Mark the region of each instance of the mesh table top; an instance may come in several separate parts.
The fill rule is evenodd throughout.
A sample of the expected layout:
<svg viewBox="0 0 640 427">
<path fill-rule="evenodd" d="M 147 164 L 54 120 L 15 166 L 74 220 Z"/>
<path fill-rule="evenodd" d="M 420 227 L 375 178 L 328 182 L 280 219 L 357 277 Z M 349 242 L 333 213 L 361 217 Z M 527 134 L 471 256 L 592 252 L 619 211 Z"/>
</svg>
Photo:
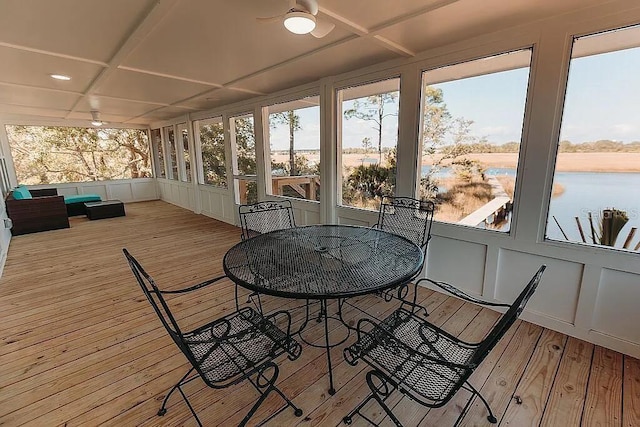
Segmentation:
<svg viewBox="0 0 640 427">
<path fill-rule="evenodd" d="M 229 278 L 239 285 L 257 292 L 283 297 L 320 299 L 345 297 L 371 293 L 405 283 L 420 272 L 423 262 L 423 254 L 420 248 L 406 238 L 372 228 L 338 225 L 317 225 L 274 231 L 241 242 L 230 249 L 224 257 L 224 269 Z"/>
</svg>

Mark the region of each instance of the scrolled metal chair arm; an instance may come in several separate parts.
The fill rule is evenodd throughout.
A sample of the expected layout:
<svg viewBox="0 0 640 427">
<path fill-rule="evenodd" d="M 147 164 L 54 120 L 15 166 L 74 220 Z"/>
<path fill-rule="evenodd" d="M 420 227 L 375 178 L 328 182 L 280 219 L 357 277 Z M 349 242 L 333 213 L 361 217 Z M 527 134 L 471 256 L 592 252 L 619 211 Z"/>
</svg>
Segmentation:
<svg viewBox="0 0 640 427">
<path fill-rule="evenodd" d="M 159 293 L 162 294 L 177 294 L 190 292 L 199 289 L 203 288 L 219 281 L 228 277 L 224 275 L 200 283 L 186 288 L 175 290 L 160 290 Z"/>
<path fill-rule="evenodd" d="M 300 356 L 302 352 L 302 345 L 292 338 L 291 330 L 292 318 L 290 312 L 283 310 L 281 310 L 276 312 L 272 313 L 267 316 L 265 316 L 265 320 L 273 320 L 275 325 L 276 318 L 280 315 L 284 315 L 287 320 L 286 323 L 286 342 L 282 343 L 282 347 L 285 351 L 287 353 L 287 357 L 291 360 L 295 360 Z"/>
<path fill-rule="evenodd" d="M 499 307 L 504 307 L 508 308 L 511 305 L 502 303 L 498 303 L 485 300 L 472 296 L 452 285 L 446 282 L 438 281 L 427 278 L 423 278 L 416 282 L 416 285 L 424 281 L 428 282 L 444 290 L 449 293 L 458 297 L 464 300 L 474 303 L 486 306 Z"/>
</svg>

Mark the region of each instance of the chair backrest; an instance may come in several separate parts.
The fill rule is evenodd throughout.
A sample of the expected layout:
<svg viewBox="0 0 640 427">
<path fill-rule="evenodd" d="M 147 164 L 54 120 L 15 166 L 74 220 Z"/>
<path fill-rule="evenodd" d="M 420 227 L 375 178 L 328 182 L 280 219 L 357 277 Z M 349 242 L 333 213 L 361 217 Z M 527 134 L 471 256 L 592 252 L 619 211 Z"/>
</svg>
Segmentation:
<svg viewBox="0 0 640 427">
<path fill-rule="evenodd" d="M 242 231 L 242 239 L 245 240 L 254 236 L 272 231 L 291 228 L 295 227 L 295 223 L 292 206 L 290 201 L 267 201 L 254 204 L 244 205 L 239 205 L 239 214 Z"/>
<path fill-rule="evenodd" d="M 190 354 L 183 340 L 183 335 L 161 292 L 150 275 L 145 271 L 137 260 L 126 249 L 122 249 L 124 254 L 134 275 L 148 300 L 151 304 L 154 310 L 160 319 L 163 325 L 173 340 L 189 359 Z"/>
<path fill-rule="evenodd" d="M 511 305 L 509 309 L 503 314 L 490 332 L 480 344 L 474 355 L 472 362 L 477 365 L 481 363 L 484 359 L 514 323 L 524 309 L 527 303 L 537 288 L 543 274 L 547 265 L 542 265 L 516 299 Z"/>
<path fill-rule="evenodd" d="M 434 202 L 404 197 L 387 197 L 384 198 L 380 207 L 377 227 L 382 230 L 387 231 L 405 237 L 419 246 L 425 251 L 430 237 L 430 233 L 435 207 Z"/>
</svg>

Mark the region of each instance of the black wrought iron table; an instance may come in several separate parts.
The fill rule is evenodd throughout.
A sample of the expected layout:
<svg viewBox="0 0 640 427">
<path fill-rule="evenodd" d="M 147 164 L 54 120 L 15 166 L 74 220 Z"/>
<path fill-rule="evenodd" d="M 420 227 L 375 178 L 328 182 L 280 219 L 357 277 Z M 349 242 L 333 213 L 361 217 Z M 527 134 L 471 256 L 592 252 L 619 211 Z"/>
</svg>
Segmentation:
<svg viewBox="0 0 640 427">
<path fill-rule="evenodd" d="M 420 272 L 424 258 L 422 250 L 406 238 L 377 229 L 342 225 L 313 225 L 269 232 L 238 243 L 226 253 L 223 264 L 226 275 L 240 286 L 264 294 L 288 298 L 320 300 L 321 306 L 320 313 L 324 313 L 325 343 L 329 375 L 329 393 L 334 394 L 328 325 L 327 300 L 350 297 L 378 292 L 409 282 Z"/>
</svg>

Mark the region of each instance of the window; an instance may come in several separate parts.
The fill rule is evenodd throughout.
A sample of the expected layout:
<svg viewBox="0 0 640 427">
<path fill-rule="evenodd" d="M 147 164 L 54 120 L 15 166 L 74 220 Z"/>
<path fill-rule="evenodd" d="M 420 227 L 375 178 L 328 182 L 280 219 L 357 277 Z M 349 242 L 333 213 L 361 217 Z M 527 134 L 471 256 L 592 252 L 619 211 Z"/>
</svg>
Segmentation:
<svg viewBox="0 0 640 427">
<path fill-rule="evenodd" d="M 256 164 L 255 138 L 254 127 L 254 120 L 252 115 L 249 114 L 230 118 L 230 124 L 233 159 L 234 182 L 236 197 L 236 203 L 243 204 L 258 202 L 256 175 L 257 171 Z"/>
<path fill-rule="evenodd" d="M 395 189 L 396 163 L 396 151 L 398 135 L 398 119 L 400 79 L 396 78 L 370 84 L 343 89 L 338 92 L 339 112 L 342 124 L 339 142 L 339 164 L 341 164 L 341 196 L 339 200 L 343 206 L 347 206 L 373 210 L 378 210 L 383 196 L 393 196 Z"/>
<path fill-rule="evenodd" d="M 305 199 L 319 202 L 320 174 L 320 119 L 319 96 L 313 96 L 290 102 L 265 107 L 268 113 L 270 158 L 272 181 L 267 190 L 270 194 Z"/>
<path fill-rule="evenodd" d="M 189 147 L 189 140 L 187 127 L 186 123 L 182 123 L 177 125 L 177 131 L 181 142 L 180 147 L 181 163 L 180 172 L 180 180 L 184 182 L 191 182 L 191 159 Z"/>
<path fill-rule="evenodd" d="M 225 145 L 224 133 L 222 117 L 219 117 L 196 122 L 197 136 L 199 139 L 200 150 L 202 158 L 202 170 L 203 174 L 199 181 L 204 184 L 227 188 Z"/>
<path fill-rule="evenodd" d="M 640 79 L 637 71 L 640 66 L 640 26 L 627 28 L 574 39 L 567 86 L 546 229 L 546 239 L 607 247 L 638 252 L 640 248 L 640 240 L 634 232 L 640 225 L 640 127 L 637 122 L 640 115 Z"/>
<path fill-rule="evenodd" d="M 165 170 L 164 153 L 160 129 L 151 129 L 151 137 L 152 149 L 154 157 L 155 163 L 155 169 L 156 177 L 165 178 L 166 176 Z"/>
<path fill-rule="evenodd" d="M 165 140 L 167 143 L 169 154 L 168 160 L 169 164 L 168 173 L 168 179 L 178 180 L 177 152 L 176 147 L 174 127 L 172 126 L 168 126 L 163 128 L 165 136 Z"/>
<path fill-rule="evenodd" d="M 434 218 L 438 221 L 508 232 L 510 228 L 527 91 L 531 58 L 531 49 L 525 49 L 471 61 L 424 72 L 422 90 L 421 166 L 419 172 L 418 197 L 434 200 L 436 206 Z"/>
<path fill-rule="evenodd" d="M 22 184 L 30 185 L 140 178 L 151 176 L 151 164 L 147 131 L 138 129 L 103 129 L 72 127 L 7 125 L 6 128 L 18 182 Z"/>
</svg>

